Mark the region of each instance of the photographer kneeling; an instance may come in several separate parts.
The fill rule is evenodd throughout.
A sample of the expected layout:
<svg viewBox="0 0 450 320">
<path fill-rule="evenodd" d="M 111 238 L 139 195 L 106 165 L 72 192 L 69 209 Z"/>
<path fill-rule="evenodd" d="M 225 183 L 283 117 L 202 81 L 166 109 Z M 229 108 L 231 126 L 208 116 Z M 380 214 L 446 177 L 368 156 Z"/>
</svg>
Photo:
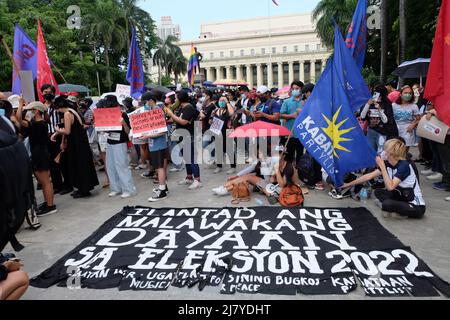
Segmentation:
<svg viewBox="0 0 450 320">
<path fill-rule="evenodd" d="M 390 213 L 403 217 L 418 219 L 422 218 L 425 214 L 426 208 L 425 204 L 416 173 L 411 163 L 406 160 L 407 149 L 405 143 L 399 139 L 393 139 L 386 142 L 384 146 L 384 153 L 376 158 L 378 169 L 369 174 L 365 175 L 350 183 L 345 184 L 341 187 L 342 189 L 365 183 L 377 177 L 382 176 L 385 185 L 385 189 L 378 189 L 375 191 L 376 203 L 382 210 L 388 213 L 385 217 L 390 216 Z"/>
</svg>

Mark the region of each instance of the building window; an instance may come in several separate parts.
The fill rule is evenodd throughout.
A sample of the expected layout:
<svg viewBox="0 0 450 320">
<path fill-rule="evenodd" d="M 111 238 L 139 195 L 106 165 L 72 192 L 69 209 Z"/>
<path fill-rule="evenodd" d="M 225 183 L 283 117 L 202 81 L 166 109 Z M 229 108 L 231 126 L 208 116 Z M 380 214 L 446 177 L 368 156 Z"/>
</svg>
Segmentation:
<svg viewBox="0 0 450 320">
<path fill-rule="evenodd" d="M 272 54 L 276 54 L 276 47 L 273 47 L 272 50 Z"/>
<path fill-rule="evenodd" d="M 230 57 L 234 57 L 234 51 L 230 51 Z"/>
<path fill-rule="evenodd" d="M 287 48 L 285 45 L 283 48 L 283 53 L 286 54 L 287 52 Z"/>
<path fill-rule="evenodd" d="M 317 44 L 316 49 L 318 51 L 322 50 L 321 49 L 321 44 Z"/>
<path fill-rule="evenodd" d="M 309 51 L 309 45 L 305 45 L 305 51 Z"/>
<path fill-rule="evenodd" d="M 244 50 L 240 50 L 240 55 L 243 56 L 244 56 Z"/>
<path fill-rule="evenodd" d="M 264 55 L 266 54 L 266 49 L 264 48 L 261 49 L 261 54 Z"/>
<path fill-rule="evenodd" d="M 251 49 L 251 55 L 254 56 L 255 54 L 255 49 Z"/>
<path fill-rule="evenodd" d="M 224 52 L 220 52 L 220 57 L 223 58 L 224 58 Z"/>
<path fill-rule="evenodd" d="M 294 52 L 298 52 L 299 50 L 298 45 L 295 45 L 294 48 Z"/>
<path fill-rule="evenodd" d="M 210 54 L 210 59 L 214 59 L 214 54 L 212 51 Z"/>
</svg>

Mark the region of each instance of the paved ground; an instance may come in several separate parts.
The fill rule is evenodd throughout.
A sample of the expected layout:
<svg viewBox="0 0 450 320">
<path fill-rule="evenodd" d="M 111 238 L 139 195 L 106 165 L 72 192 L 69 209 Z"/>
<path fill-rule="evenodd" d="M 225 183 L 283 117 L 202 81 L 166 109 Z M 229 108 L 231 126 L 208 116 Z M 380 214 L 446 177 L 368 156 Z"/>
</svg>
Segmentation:
<svg viewBox="0 0 450 320">
<path fill-rule="evenodd" d="M 31 276 L 35 276 L 50 266 L 86 238 L 104 222 L 127 205 L 140 205 L 149 206 L 147 199 L 151 194 L 151 189 L 154 187 L 152 181 L 141 179 L 136 172 L 135 179 L 140 195 L 125 201 L 117 198 L 111 199 L 107 197 L 107 191 L 98 188 L 92 198 L 83 200 L 74 200 L 69 196 L 56 196 L 56 202 L 59 212 L 54 215 L 41 218 L 42 228 L 34 232 L 23 230 L 18 234 L 18 238 L 27 247 L 19 254 L 25 264 L 25 269 Z M 365 206 L 378 218 L 382 225 L 399 238 L 403 243 L 412 247 L 413 251 L 429 265 L 431 269 L 445 280 L 450 282 L 450 203 L 443 200 L 450 194 L 432 190 L 431 183 L 422 176 L 422 187 L 428 206 L 426 216 L 422 221 L 384 219 L 379 210 L 370 199 Z M 361 288 L 347 296 L 307 296 L 301 295 L 284 297 L 263 295 L 248 295 L 238 294 L 230 296 L 219 295 L 217 288 L 207 288 L 203 291 L 173 288 L 165 292 L 120 292 L 116 289 L 108 290 L 71 290 L 55 287 L 45 290 L 30 287 L 24 297 L 26 299 L 85 299 L 89 300 L 102 299 L 150 299 L 154 300 L 163 299 L 237 299 L 345 299 L 352 300 L 365 298 Z M 225 173 L 214 175 L 211 170 L 203 169 L 202 173 L 204 188 L 200 191 L 187 191 L 185 187 L 177 186 L 176 182 L 184 177 L 184 173 L 171 174 L 169 184 L 171 197 L 158 203 L 153 207 L 219 207 L 232 206 L 230 197 L 220 198 L 212 196 L 210 189 L 224 183 Z M 306 206 L 329 207 L 358 207 L 362 204 L 349 200 L 336 201 L 328 197 L 327 193 L 315 191 L 306 196 Z M 256 195 L 248 206 L 257 206 Z M 266 199 L 258 197 L 266 203 Z"/>
</svg>

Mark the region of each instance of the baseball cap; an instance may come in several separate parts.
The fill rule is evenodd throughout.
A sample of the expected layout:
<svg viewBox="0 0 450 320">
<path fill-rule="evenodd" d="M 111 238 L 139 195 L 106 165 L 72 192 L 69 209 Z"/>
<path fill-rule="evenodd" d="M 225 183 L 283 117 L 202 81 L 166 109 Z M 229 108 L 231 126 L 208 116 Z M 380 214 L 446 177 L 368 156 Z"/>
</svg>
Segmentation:
<svg viewBox="0 0 450 320">
<path fill-rule="evenodd" d="M 17 109 L 19 107 L 20 103 L 19 98 L 20 100 L 20 96 L 18 95 L 11 95 L 7 100 L 9 101 L 14 109 Z"/>
<path fill-rule="evenodd" d="M 257 93 L 260 94 L 264 94 L 268 92 L 269 92 L 269 88 L 266 86 L 259 86 L 257 89 Z"/>
<path fill-rule="evenodd" d="M 74 96 L 70 96 L 66 99 L 74 103 L 78 103 L 78 98 Z"/>
<path fill-rule="evenodd" d="M 43 104 L 40 102 L 31 102 L 31 103 L 24 107 L 23 110 L 37 110 L 41 112 L 43 112 L 47 111 L 47 107 Z"/>
</svg>

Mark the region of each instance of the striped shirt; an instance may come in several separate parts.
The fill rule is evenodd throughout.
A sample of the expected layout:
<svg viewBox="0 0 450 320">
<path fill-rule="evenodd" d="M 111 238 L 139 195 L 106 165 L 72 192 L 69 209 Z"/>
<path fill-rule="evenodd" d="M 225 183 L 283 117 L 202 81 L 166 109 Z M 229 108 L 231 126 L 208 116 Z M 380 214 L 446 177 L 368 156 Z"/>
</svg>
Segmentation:
<svg viewBox="0 0 450 320">
<path fill-rule="evenodd" d="M 49 134 L 53 134 L 56 132 L 55 127 L 56 125 L 60 123 L 60 119 L 59 112 L 56 110 L 51 106 L 50 106 L 48 110 L 49 117 L 48 132 Z"/>
</svg>

